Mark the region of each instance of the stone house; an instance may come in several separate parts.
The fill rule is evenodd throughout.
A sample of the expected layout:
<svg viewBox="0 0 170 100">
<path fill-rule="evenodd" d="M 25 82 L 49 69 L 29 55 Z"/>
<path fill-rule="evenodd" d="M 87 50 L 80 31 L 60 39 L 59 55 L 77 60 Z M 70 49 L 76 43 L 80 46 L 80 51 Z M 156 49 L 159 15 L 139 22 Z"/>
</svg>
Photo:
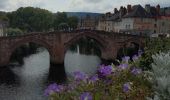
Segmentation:
<svg viewBox="0 0 170 100">
<path fill-rule="evenodd" d="M 78 25 L 78 29 L 83 29 L 96 30 L 96 27 L 98 23 L 98 21 L 96 17 L 92 17 L 89 15 L 88 15 L 84 18 L 80 18 Z"/>
</svg>

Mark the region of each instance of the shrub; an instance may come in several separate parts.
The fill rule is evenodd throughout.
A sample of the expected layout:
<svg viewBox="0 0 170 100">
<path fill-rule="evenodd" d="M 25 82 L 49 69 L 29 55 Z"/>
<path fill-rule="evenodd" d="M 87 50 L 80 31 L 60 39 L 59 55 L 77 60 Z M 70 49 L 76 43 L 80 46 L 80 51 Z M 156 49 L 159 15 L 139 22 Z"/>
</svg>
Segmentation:
<svg viewBox="0 0 170 100">
<path fill-rule="evenodd" d="M 170 100 L 170 52 L 168 53 L 160 53 L 152 56 L 153 60 L 152 67 L 151 75 L 152 81 L 155 91 L 155 95 L 153 100 Z"/>
<path fill-rule="evenodd" d="M 139 58 L 136 54 L 133 58 L 133 61 L 129 61 L 130 57 L 124 57 L 121 62 L 119 66 L 111 65 L 106 65 L 108 66 L 102 65 L 100 66 L 96 75 L 90 77 L 84 73 L 82 72 L 74 72 L 74 77 L 73 81 L 68 84 L 61 84 L 63 85 L 53 84 L 49 85 L 47 89 L 45 91 L 45 95 L 50 97 L 49 98 L 52 100 L 114 100 L 112 99 L 121 100 L 143 100 L 151 95 L 151 85 L 145 76 L 142 70 L 138 67 L 139 63 Z"/>
</svg>

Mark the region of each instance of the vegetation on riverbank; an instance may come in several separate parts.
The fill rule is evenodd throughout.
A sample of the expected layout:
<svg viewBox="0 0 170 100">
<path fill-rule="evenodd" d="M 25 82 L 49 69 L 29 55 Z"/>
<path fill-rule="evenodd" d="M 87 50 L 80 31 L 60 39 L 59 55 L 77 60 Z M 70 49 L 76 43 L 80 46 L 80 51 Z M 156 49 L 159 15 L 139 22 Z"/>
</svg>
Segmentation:
<svg viewBox="0 0 170 100">
<path fill-rule="evenodd" d="M 50 84 L 45 91 L 45 95 L 50 97 L 50 99 L 55 100 L 113 100 L 111 99 L 120 100 L 169 100 L 170 90 L 170 53 L 167 52 L 170 50 L 170 39 L 168 38 L 154 38 L 146 40 L 146 47 L 144 48 L 145 52 L 139 52 L 131 58 L 128 56 L 123 57 L 121 62 L 120 60 L 118 65 L 116 66 L 112 64 L 113 65 L 101 65 L 98 70 L 97 74 L 93 76 L 87 76 L 85 73 L 77 71 L 73 74 L 74 77 L 72 81 L 67 84 Z M 165 52 L 163 53 L 157 54 L 160 52 Z"/>
</svg>

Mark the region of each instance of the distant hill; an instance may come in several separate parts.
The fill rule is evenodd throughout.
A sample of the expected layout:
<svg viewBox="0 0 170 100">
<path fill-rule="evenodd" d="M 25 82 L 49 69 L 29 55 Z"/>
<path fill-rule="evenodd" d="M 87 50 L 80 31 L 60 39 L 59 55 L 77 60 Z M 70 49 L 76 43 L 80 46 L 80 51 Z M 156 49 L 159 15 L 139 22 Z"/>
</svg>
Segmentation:
<svg viewBox="0 0 170 100">
<path fill-rule="evenodd" d="M 103 13 L 98 13 L 84 12 L 66 12 L 68 17 L 73 16 L 75 16 L 79 18 L 83 18 L 87 16 L 85 15 L 90 15 L 92 17 L 96 17 L 102 14 Z"/>
</svg>

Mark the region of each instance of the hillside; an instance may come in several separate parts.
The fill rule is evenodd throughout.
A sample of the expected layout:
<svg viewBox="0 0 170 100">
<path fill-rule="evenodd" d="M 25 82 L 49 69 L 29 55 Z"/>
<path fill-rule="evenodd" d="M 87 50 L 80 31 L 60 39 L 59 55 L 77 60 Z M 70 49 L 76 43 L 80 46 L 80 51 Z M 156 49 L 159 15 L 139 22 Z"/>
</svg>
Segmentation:
<svg viewBox="0 0 170 100">
<path fill-rule="evenodd" d="M 98 16 L 102 13 L 98 13 L 84 12 L 66 12 L 69 18 L 71 16 L 77 16 L 75 17 L 82 18 L 86 16 L 87 15 L 91 15 L 89 16 L 96 17 Z"/>
</svg>

